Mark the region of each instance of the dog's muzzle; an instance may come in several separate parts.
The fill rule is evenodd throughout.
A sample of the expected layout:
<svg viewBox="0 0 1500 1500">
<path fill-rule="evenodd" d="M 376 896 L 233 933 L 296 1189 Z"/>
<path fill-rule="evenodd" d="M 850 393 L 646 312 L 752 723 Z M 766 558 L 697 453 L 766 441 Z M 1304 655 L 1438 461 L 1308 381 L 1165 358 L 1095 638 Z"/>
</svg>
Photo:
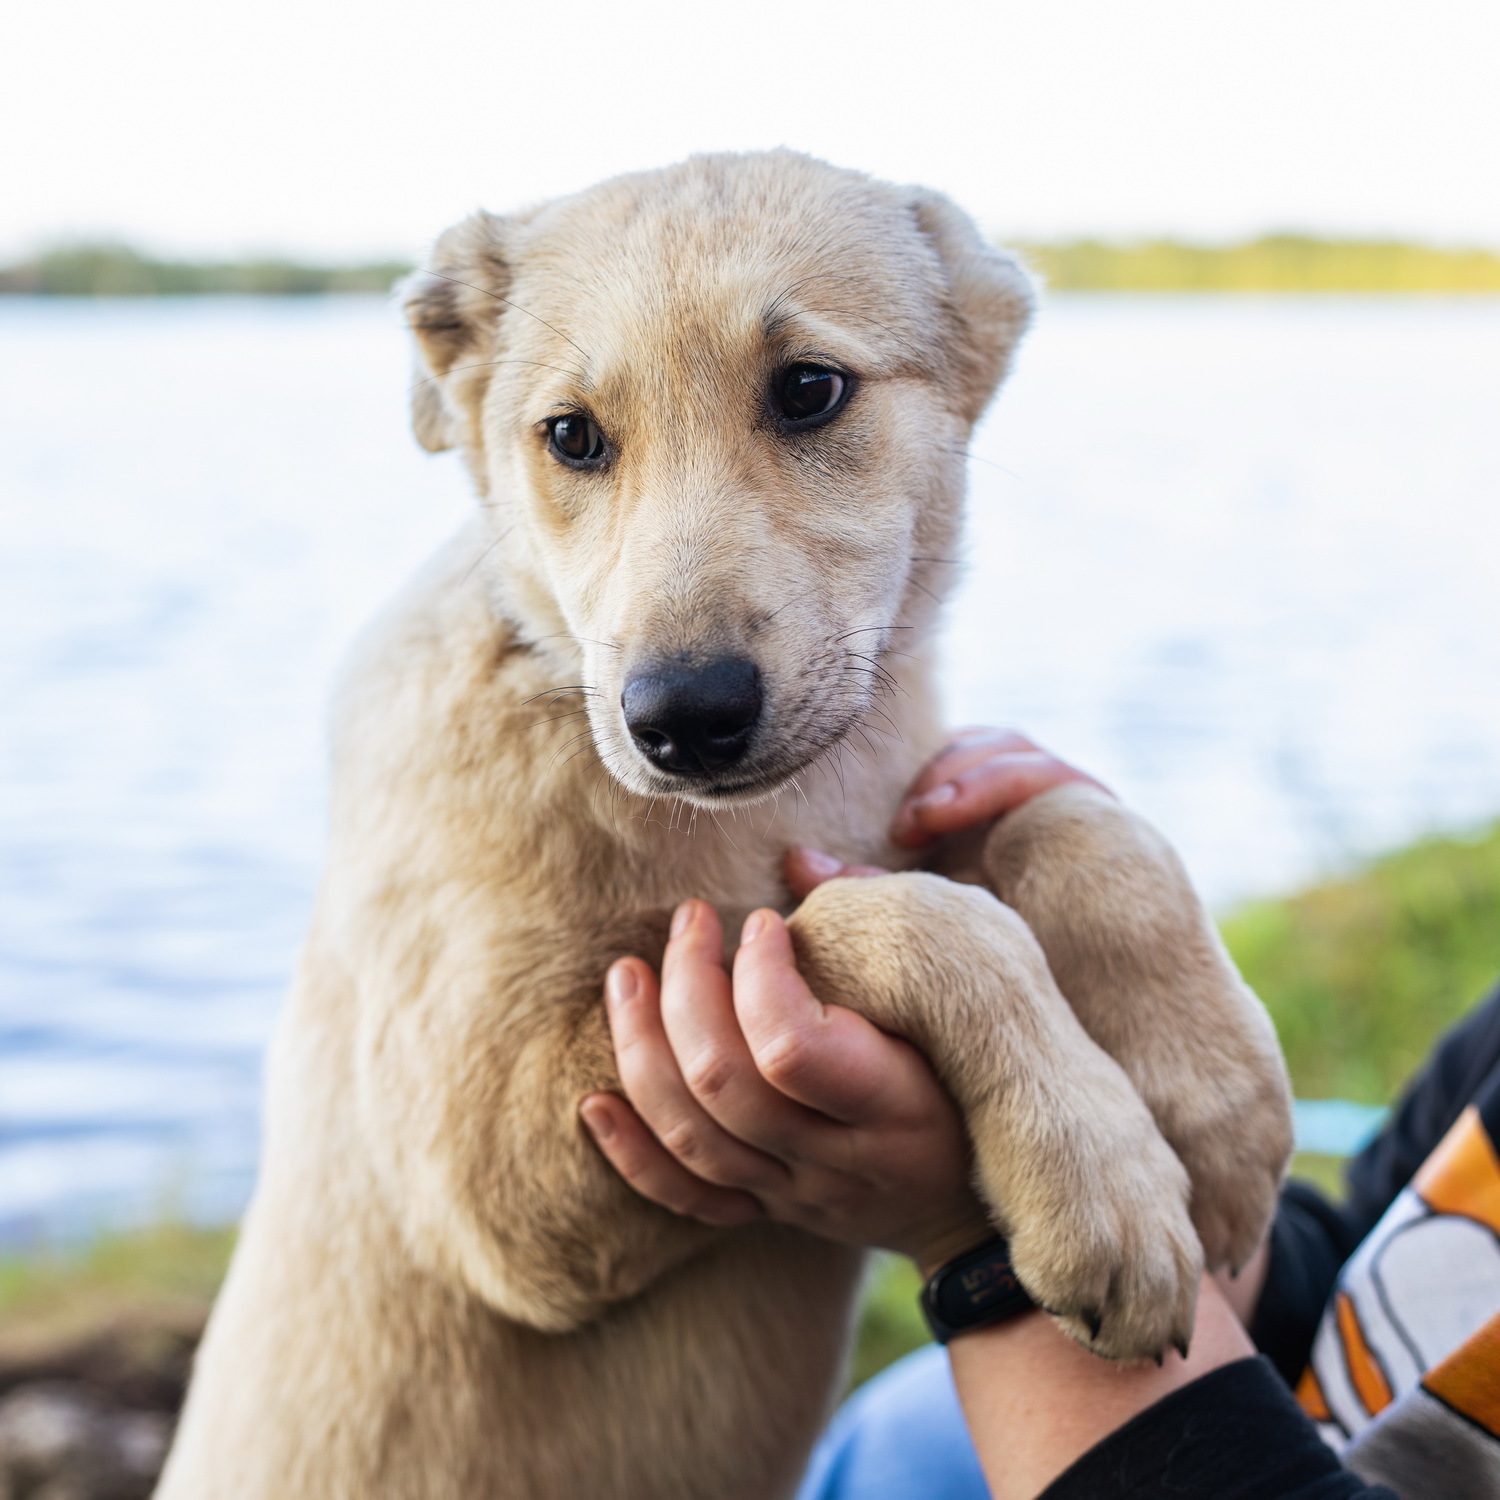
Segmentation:
<svg viewBox="0 0 1500 1500">
<path fill-rule="evenodd" d="M 758 667 L 746 658 L 723 658 L 698 667 L 675 662 L 653 662 L 631 673 L 620 696 L 625 723 L 638 750 L 659 770 L 684 776 L 704 777 L 716 774 L 740 761 L 747 751 L 762 713 L 763 694 Z"/>
</svg>

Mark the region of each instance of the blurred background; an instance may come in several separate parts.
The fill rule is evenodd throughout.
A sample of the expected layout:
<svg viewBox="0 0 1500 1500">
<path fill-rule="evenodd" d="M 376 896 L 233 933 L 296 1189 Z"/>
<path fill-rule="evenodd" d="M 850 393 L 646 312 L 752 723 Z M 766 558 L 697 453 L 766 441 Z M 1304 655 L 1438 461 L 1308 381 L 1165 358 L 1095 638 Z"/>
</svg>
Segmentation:
<svg viewBox="0 0 1500 1500">
<path fill-rule="evenodd" d="M 1109 781 L 1175 839 L 1278 1021 L 1302 1098 L 1303 1167 L 1328 1176 L 1440 1031 L 1500 973 L 1500 422 L 1499 10 L 1487 0 L 1317 0 L 875 4 L 748 10 L 661 1 L 566 6 L 265 0 L 254 7 L 82 0 L 11 15 L 0 115 L 0 1138 L 0 1366 L 131 1301 L 156 1298 L 179 1368 L 254 1176 L 260 1061 L 318 879 L 324 796 L 323 706 L 331 672 L 358 627 L 470 506 L 456 459 L 418 451 L 405 426 L 409 349 L 387 289 L 437 232 L 478 205 L 501 211 L 698 151 L 790 145 L 881 176 L 947 190 L 1000 242 L 1023 247 L 1048 287 L 1013 379 L 973 444 L 971 533 L 945 636 L 946 684 L 953 720 L 1016 723 Z M 917 1335 L 895 1300 L 872 1313 L 862 1370 Z"/>
</svg>

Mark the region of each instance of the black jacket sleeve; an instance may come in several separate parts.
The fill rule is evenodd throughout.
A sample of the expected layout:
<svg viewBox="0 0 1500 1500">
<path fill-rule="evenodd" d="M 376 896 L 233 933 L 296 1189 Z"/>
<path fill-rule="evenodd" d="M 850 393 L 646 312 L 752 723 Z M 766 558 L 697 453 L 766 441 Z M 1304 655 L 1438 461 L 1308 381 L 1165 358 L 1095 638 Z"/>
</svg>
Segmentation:
<svg viewBox="0 0 1500 1500">
<path fill-rule="evenodd" d="M 1290 1385 L 1295 1385 L 1307 1363 L 1315 1333 L 1339 1271 L 1462 1112 L 1500 1071 L 1500 993 L 1499 989 L 1440 1041 L 1427 1065 L 1410 1086 L 1384 1130 L 1348 1165 L 1346 1203 L 1334 1206 L 1309 1184 L 1294 1182 L 1285 1187 L 1272 1232 L 1268 1274 L 1250 1330 L 1253 1341 Z"/>
<path fill-rule="evenodd" d="M 1309 1184 L 1292 1181 L 1285 1186 L 1271 1232 L 1270 1259 L 1266 1277 L 1249 1330 L 1254 1345 L 1269 1359 L 1288 1386 L 1295 1387 L 1308 1361 L 1316 1332 L 1341 1268 L 1356 1249 L 1361 1238 L 1342 1211 Z"/>
<path fill-rule="evenodd" d="M 1224 1366 L 1161 1400 L 1093 1448 L 1048 1487 L 1039 1500 L 1218 1500 L 1397 1500 L 1389 1489 L 1369 1486 L 1341 1466 L 1266 1360 L 1250 1358 Z"/>
</svg>

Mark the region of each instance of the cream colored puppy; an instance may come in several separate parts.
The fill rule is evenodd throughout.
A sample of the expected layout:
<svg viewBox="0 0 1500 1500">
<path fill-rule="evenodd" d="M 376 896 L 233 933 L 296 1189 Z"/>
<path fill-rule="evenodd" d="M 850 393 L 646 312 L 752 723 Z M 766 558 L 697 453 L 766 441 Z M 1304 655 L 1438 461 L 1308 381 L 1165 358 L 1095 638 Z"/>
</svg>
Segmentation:
<svg viewBox="0 0 1500 1500">
<path fill-rule="evenodd" d="M 790 902 L 778 869 L 792 841 L 862 862 L 901 862 L 886 833 L 904 786 L 939 742 L 929 661 L 933 617 L 959 533 L 966 444 L 1031 314 L 1027 277 L 945 199 L 782 153 L 698 158 L 504 219 L 480 213 L 447 233 L 405 302 L 421 358 L 414 421 L 425 446 L 462 450 L 482 512 L 365 640 L 338 698 L 330 859 L 301 968 L 273 1049 L 261 1179 L 196 1372 L 162 1497 L 629 1497 L 764 1500 L 789 1494 L 840 1381 L 859 1266 L 855 1253 L 773 1225 L 714 1232 L 633 1196 L 584 1136 L 577 1102 L 616 1081 L 599 985 L 618 954 L 659 955 L 666 914 L 682 897 L 703 896 L 729 915 Z M 981 857 L 990 890 L 924 873 L 825 884 L 796 913 L 798 951 L 817 991 L 919 1044 L 966 1113 L 982 1189 L 1029 1289 L 1075 1336 L 1112 1357 L 1154 1355 L 1189 1330 L 1200 1261 L 1242 1261 L 1266 1225 L 1289 1145 L 1286 1086 L 1268 1021 L 1225 957 L 1173 854 L 1140 821 L 1089 788 L 1061 787 L 999 823 Z"/>
</svg>

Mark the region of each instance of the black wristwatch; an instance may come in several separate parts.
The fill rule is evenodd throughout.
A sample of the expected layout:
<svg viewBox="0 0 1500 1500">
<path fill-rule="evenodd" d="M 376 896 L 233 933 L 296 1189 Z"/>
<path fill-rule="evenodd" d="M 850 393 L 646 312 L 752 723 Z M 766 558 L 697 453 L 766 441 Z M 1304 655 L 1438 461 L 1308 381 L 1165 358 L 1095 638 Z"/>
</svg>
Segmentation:
<svg viewBox="0 0 1500 1500">
<path fill-rule="evenodd" d="M 941 1267 L 925 1284 L 920 1297 L 921 1308 L 934 1338 L 943 1345 L 959 1334 L 1018 1315 L 1036 1306 L 1011 1267 L 1008 1244 L 999 1235 Z"/>
</svg>

